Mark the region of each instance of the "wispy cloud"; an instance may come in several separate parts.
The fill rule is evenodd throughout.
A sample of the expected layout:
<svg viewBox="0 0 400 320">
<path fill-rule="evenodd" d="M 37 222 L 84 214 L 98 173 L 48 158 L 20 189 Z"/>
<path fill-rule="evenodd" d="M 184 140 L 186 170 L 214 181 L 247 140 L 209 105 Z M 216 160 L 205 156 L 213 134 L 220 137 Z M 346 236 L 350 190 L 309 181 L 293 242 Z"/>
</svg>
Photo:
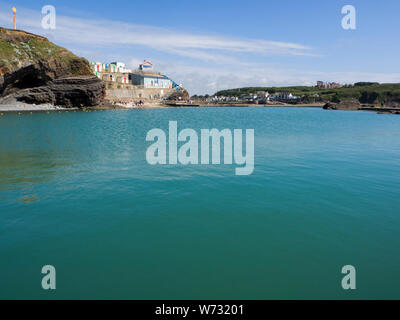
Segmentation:
<svg viewBox="0 0 400 320">
<path fill-rule="evenodd" d="M 144 25 L 131 24 L 112 20 L 93 20 L 74 18 L 57 15 L 57 28 L 52 34 L 56 40 L 65 43 L 70 43 L 100 47 L 121 46 L 141 46 L 154 48 L 160 51 L 170 52 L 187 57 L 209 60 L 213 54 L 209 51 L 219 51 L 221 55 L 229 55 L 233 53 L 254 53 L 264 55 L 287 55 L 292 56 L 315 55 L 311 48 L 303 44 L 284 42 L 270 41 L 259 39 L 246 39 L 204 34 L 192 34 L 170 29 Z M 40 24 L 40 13 L 35 11 L 21 8 L 19 12 L 20 27 L 41 34 L 45 33 Z M 10 16 L 4 13 L 0 13 L 0 21 L 3 25 L 10 22 Z"/>
</svg>

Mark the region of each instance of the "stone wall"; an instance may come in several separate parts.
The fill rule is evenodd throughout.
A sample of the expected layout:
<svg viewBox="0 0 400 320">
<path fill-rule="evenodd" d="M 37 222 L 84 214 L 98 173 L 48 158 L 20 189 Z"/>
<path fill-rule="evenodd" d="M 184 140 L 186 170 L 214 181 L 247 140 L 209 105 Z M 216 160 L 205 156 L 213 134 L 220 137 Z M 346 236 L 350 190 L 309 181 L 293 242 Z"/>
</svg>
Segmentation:
<svg viewBox="0 0 400 320">
<path fill-rule="evenodd" d="M 169 95 L 175 91 L 175 89 L 164 89 L 146 88 L 134 87 L 131 89 L 106 89 L 106 99 L 112 100 L 121 99 L 133 99 L 154 100 L 161 100 Z"/>
</svg>

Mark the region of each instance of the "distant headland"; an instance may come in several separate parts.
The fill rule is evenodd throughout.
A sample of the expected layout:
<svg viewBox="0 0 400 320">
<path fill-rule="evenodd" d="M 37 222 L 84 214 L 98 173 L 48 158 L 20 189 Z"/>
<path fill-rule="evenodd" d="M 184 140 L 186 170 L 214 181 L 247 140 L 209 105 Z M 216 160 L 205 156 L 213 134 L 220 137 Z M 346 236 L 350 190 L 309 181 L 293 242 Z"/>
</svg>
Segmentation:
<svg viewBox="0 0 400 320">
<path fill-rule="evenodd" d="M 209 95 L 202 96 L 196 95 L 191 99 L 201 104 L 219 106 L 228 105 L 287 106 L 317 106 L 332 110 L 368 110 L 382 112 L 400 113 L 400 84 L 381 84 L 374 82 L 360 82 L 352 84 L 341 85 L 335 82 L 329 83 L 318 81 L 316 86 L 267 87 L 249 87 L 224 90 L 218 92 L 211 96 Z"/>
</svg>

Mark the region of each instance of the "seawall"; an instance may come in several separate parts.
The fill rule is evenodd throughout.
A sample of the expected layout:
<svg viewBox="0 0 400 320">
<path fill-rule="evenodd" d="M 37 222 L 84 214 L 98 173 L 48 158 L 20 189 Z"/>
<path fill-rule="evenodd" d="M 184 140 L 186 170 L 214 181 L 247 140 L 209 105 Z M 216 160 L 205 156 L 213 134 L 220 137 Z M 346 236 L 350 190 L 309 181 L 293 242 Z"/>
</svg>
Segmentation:
<svg viewBox="0 0 400 320">
<path fill-rule="evenodd" d="M 156 100 L 161 100 L 169 95 L 176 90 L 174 89 L 159 89 L 141 88 L 137 88 L 133 87 L 132 89 L 106 89 L 106 99 L 112 100 L 121 99 L 135 99 Z"/>
</svg>

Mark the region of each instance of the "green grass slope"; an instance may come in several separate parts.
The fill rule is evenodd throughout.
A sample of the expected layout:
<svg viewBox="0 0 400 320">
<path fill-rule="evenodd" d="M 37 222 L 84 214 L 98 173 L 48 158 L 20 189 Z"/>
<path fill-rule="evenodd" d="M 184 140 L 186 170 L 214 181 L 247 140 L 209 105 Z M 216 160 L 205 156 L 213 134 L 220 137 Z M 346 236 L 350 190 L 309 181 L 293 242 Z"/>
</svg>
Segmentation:
<svg viewBox="0 0 400 320">
<path fill-rule="evenodd" d="M 315 87 L 302 86 L 282 87 L 249 87 L 218 91 L 215 95 L 218 96 L 239 96 L 243 94 L 256 93 L 259 91 L 267 91 L 271 94 L 278 92 L 290 92 L 294 95 L 302 97 L 302 102 L 338 102 L 346 100 L 355 99 L 364 104 L 383 104 L 394 101 L 400 102 L 400 84 L 383 84 L 367 82 L 360 82 L 351 86 L 334 89 L 322 89 Z M 319 97 L 312 97 L 318 93 Z"/>
<path fill-rule="evenodd" d="M 58 64 L 63 65 L 65 70 L 71 75 L 92 75 L 89 64 L 86 59 L 80 58 L 75 55 L 66 49 L 56 45 L 51 42 L 46 38 L 23 31 L 6 29 L 0 27 L 0 75 L 6 73 L 11 72 L 19 68 L 39 61 L 57 61 Z"/>
</svg>

